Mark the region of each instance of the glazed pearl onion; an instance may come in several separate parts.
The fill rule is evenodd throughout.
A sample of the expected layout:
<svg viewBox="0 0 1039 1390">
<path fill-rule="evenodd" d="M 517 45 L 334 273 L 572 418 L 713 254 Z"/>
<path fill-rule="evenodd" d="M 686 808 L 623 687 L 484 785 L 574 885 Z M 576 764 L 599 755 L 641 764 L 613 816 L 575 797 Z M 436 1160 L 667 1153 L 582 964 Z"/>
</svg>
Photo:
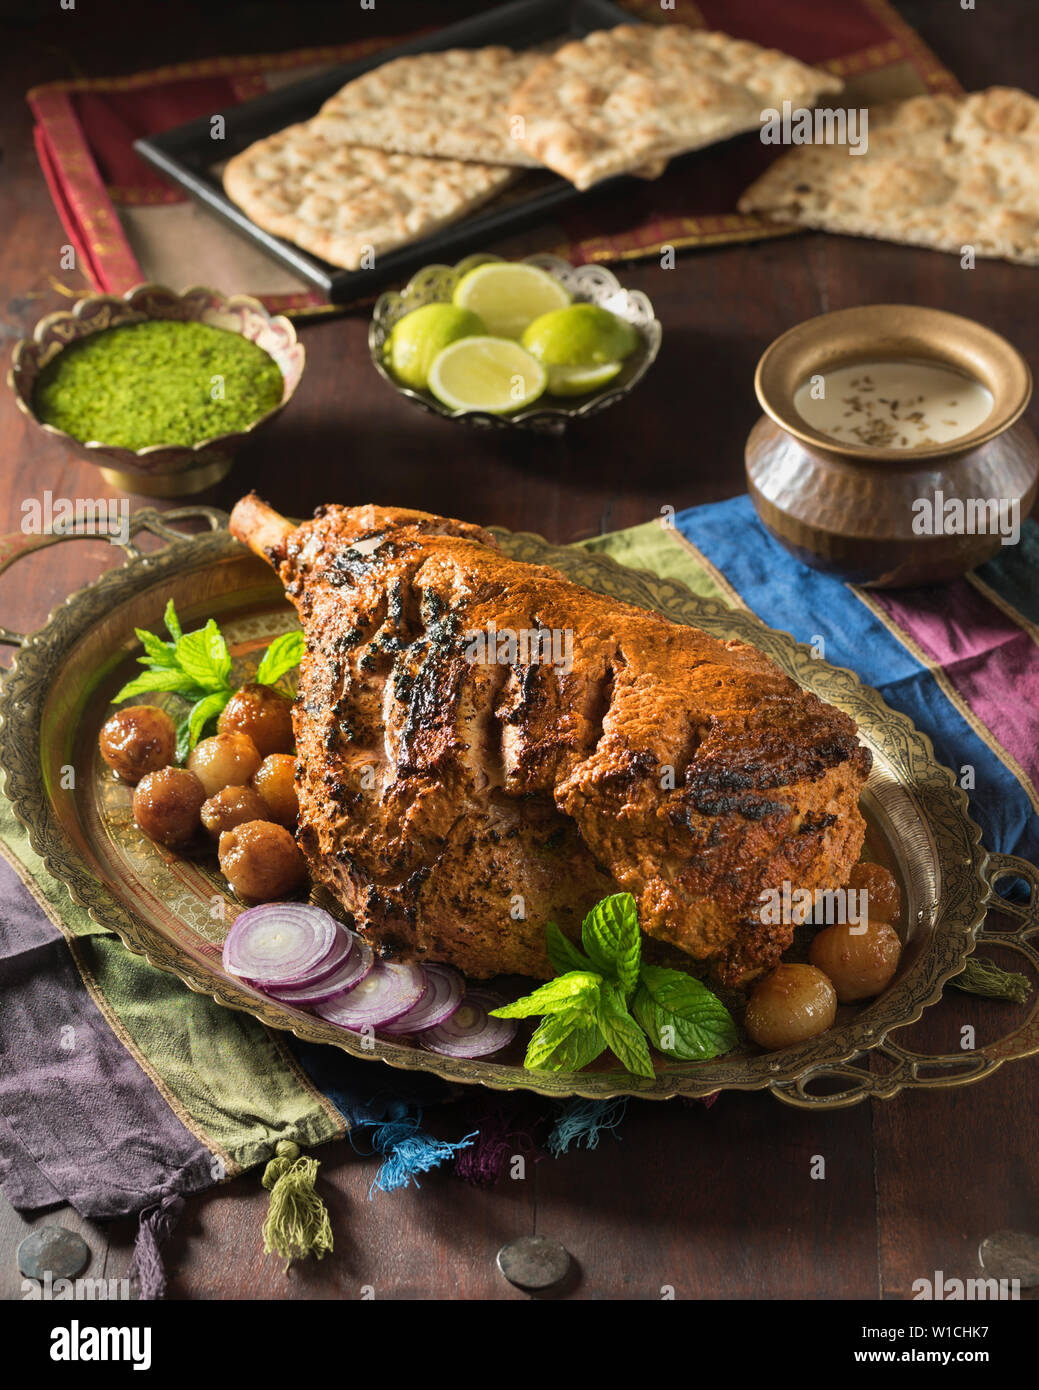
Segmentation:
<svg viewBox="0 0 1039 1390">
<path fill-rule="evenodd" d="M 901 955 L 901 943 L 893 927 L 885 921 L 866 921 L 864 930 L 856 930 L 854 924 L 835 924 L 821 930 L 813 939 L 809 951 L 811 963 L 828 976 L 842 1004 L 874 997 L 883 991 L 894 975 Z"/>
<path fill-rule="evenodd" d="M 747 1033 L 758 1045 L 770 1051 L 788 1047 L 806 1040 L 828 1029 L 834 1021 L 837 997 L 832 984 L 823 972 L 811 965 L 795 964 L 780 964 L 755 986 L 748 1002 L 744 1021 Z"/>
<path fill-rule="evenodd" d="M 851 872 L 848 885 L 850 889 L 867 892 L 867 915 L 871 920 L 893 922 L 898 919 L 901 909 L 901 893 L 897 882 L 891 872 L 879 864 L 868 862 L 862 862 L 855 865 Z"/>
<path fill-rule="evenodd" d="M 260 765 L 261 760 L 255 746 L 247 736 L 239 733 L 221 733 L 200 742 L 190 754 L 186 767 L 202 782 L 207 797 L 212 797 L 226 786 L 247 784 Z"/>
</svg>

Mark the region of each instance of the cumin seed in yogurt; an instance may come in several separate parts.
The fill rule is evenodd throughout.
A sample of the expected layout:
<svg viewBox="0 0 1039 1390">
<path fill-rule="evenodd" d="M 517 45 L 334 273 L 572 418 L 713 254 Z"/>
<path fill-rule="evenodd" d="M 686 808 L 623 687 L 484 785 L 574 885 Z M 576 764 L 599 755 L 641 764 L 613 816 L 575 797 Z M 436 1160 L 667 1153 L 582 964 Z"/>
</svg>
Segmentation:
<svg viewBox="0 0 1039 1390">
<path fill-rule="evenodd" d="M 945 443 L 971 433 L 989 417 L 994 403 L 993 395 L 981 382 L 949 366 L 932 361 L 898 360 L 855 363 L 813 375 L 794 392 L 794 406 L 807 425 L 837 442 L 853 446 L 912 450 Z"/>
</svg>

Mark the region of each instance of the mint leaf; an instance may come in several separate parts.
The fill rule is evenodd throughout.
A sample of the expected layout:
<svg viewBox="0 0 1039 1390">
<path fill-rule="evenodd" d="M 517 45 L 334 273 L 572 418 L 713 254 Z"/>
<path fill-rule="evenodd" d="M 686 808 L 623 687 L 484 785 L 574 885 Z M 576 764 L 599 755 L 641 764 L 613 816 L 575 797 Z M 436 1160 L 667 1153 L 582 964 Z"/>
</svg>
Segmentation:
<svg viewBox="0 0 1039 1390">
<path fill-rule="evenodd" d="M 188 756 L 190 750 L 189 743 L 191 710 L 176 724 L 176 741 L 175 759 L 177 763 L 183 764 Z"/>
<path fill-rule="evenodd" d="M 657 1049 L 666 1055 L 681 1060 L 706 1060 L 730 1051 L 737 1043 L 736 1027 L 728 1011 L 718 998 L 700 981 L 680 971 L 646 964 L 642 970 L 640 984 L 632 1005 L 632 1012 Z"/>
<path fill-rule="evenodd" d="M 181 669 L 194 679 L 197 684 L 210 691 L 226 685 L 226 679 L 230 672 L 231 662 L 224 639 L 214 620 L 210 619 L 204 628 L 183 636 L 176 642 L 176 657 Z"/>
<path fill-rule="evenodd" d="M 630 998 L 638 982 L 641 953 L 641 945 L 636 902 L 630 893 L 619 893 L 606 898 L 596 905 L 585 919 L 582 928 L 582 943 L 594 968 L 620 985 L 626 998 Z"/>
<path fill-rule="evenodd" d="M 600 994 L 599 1004 L 595 1016 L 599 1028 L 609 1048 L 628 1071 L 636 1075 L 653 1078 L 655 1074 L 645 1034 L 625 1007 L 622 992 L 608 985 L 604 985 Z"/>
<path fill-rule="evenodd" d="M 273 685 L 280 677 L 299 664 L 304 650 L 304 636 L 302 630 L 298 629 L 278 637 L 271 643 L 261 660 L 255 676 L 256 683 Z"/>
<path fill-rule="evenodd" d="M 198 741 L 206 722 L 222 712 L 230 697 L 230 693 L 218 692 L 198 700 L 192 708 L 188 716 L 187 731 L 187 750 L 190 752 Z"/>
<path fill-rule="evenodd" d="M 189 695 L 200 695 L 206 692 L 199 690 L 196 680 L 180 671 L 169 669 L 153 669 L 141 673 L 122 687 L 113 697 L 113 703 L 120 703 L 139 694 L 167 691 Z"/>
<path fill-rule="evenodd" d="M 182 636 L 182 632 L 172 599 L 170 599 L 166 606 L 164 614 L 164 622 L 171 638 L 174 643 L 178 642 Z"/>
<path fill-rule="evenodd" d="M 218 674 L 219 679 L 225 683 L 231 671 L 232 661 L 224 637 L 214 619 L 210 619 L 203 630 L 208 654 Z"/>
<path fill-rule="evenodd" d="M 177 664 L 175 648 L 175 644 L 166 642 L 150 632 L 137 628 L 135 632 L 138 639 L 145 648 L 146 656 L 138 659 L 141 664 L 156 666 L 162 668 L 176 668 Z"/>
<path fill-rule="evenodd" d="M 592 969 L 591 962 L 562 932 L 556 924 L 550 922 L 546 928 L 546 939 L 547 953 L 551 964 L 558 973 L 570 971 L 587 971 Z"/>
<path fill-rule="evenodd" d="M 595 1059 L 605 1050 L 605 1042 L 598 1027 L 588 1023 L 585 1014 L 576 1012 L 549 1015 L 532 1035 L 523 1065 L 530 1069 L 557 1071 L 578 1071 Z"/>
<path fill-rule="evenodd" d="M 517 1018 L 573 1011 L 576 1007 L 590 1015 L 598 1000 L 601 979 L 598 975 L 584 971 L 569 973 L 558 977 L 518 1000 L 490 1011 L 492 1017 Z"/>
</svg>

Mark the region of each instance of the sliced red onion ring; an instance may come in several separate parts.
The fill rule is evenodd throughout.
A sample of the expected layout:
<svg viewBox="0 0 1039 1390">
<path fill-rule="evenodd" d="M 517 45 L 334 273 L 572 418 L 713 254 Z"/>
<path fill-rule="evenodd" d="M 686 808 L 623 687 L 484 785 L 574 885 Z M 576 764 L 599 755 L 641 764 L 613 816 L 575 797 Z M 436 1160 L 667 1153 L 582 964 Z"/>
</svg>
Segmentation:
<svg viewBox="0 0 1039 1390">
<path fill-rule="evenodd" d="M 351 954 L 357 937 L 352 931 L 337 923 L 337 930 L 335 942 L 329 955 L 312 971 L 292 982 L 292 986 L 318 983 L 344 966 Z"/>
<path fill-rule="evenodd" d="M 487 991 L 470 990 L 464 996 L 458 1009 L 444 1022 L 417 1035 L 416 1040 L 428 1050 L 446 1056 L 465 1059 L 485 1056 L 503 1049 L 515 1037 L 518 1026 L 516 1020 L 491 1018 L 488 1011 L 502 1005 L 506 1001 Z"/>
<path fill-rule="evenodd" d="M 359 938 L 355 938 L 348 956 L 333 972 L 302 984 L 296 984 L 265 990 L 271 997 L 291 1005 L 308 1006 L 325 1002 L 345 993 L 366 978 L 375 965 L 375 956 L 370 946 Z"/>
<path fill-rule="evenodd" d="M 420 1002 L 427 988 L 424 968 L 419 965 L 386 963 L 379 961 L 361 982 L 344 994 L 317 1005 L 312 1011 L 343 1028 L 356 1031 L 365 1026 L 378 1028 L 399 1018 Z"/>
<path fill-rule="evenodd" d="M 436 964 L 429 964 L 423 967 L 427 977 L 428 987 L 425 995 L 412 1009 L 390 1024 L 383 1027 L 382 1031 L 391 1037 L 419 1032 L 436 1026 L 444 1022 L 454 1014 L 461 1004 L 465 989 L 464 979 L 459 972 L 450 967 Z"/>
<path fill-rule="evenodd" d="M 223 964 L 227 971 L 263 986 L 276 985 L 307 980 L 325 964 L 336 947 L 341 927 L 326 911 L 313 905 L 293 902 L 263 904 L 243 911 L 233 923 L 223 946 Z"/>
</svg>

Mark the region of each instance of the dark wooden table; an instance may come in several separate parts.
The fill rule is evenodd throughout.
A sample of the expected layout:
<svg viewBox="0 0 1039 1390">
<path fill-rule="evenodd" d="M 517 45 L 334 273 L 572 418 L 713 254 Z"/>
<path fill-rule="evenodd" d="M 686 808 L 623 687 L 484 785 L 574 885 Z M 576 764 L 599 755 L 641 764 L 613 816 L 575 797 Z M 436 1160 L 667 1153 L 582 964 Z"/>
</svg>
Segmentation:
<svg viewBox="0 0 1039 1390">
<path fill-rule="evenodd" d="M 678 1298 L 910 1298 L 912 1282 L 934 1272 L 973 1278 L 979 1239 L 998 1229 L 1038 1232 L 1039 1184 L 1033 1137 L 1039 1068 L 1030 1062 L 1010 1065 L 973 1088 L 913 1094 L 829 1114 L 801 1113 L 762 1095 L 724 1094 L 714 1107 L 632 1103 L 619 1140 L 528 1169 L 528 1178 L 481 1192 L 441 1173 L 423 1178 L 422 1188 L 367 1201 L 374 1164 L 343 1143 L 321 1150 L 322 1182 L 339 1236 L 336 1255 L 285 1279 L 258 1239 L 267 1199 L 253 1173 L 192 1202 L 169 1249 L 172 1298 L 353 1298 L 371 1284 L 379 1297 L 516 1298 L 493 1267 L 496 1250 L 509 1238 L 538 1231 L 562 1240 L 581 1266 L 575 1297 L 656 1299 L 670 1285 Z M 743 491 L 743 442 L 757 414 L 751 383 L 755 360 L 773 336 L 811 314 L 865 302 L 912 301 L 976 316 L 1008 336 L 1034 364 L 1039 361 L 1036 271 L 989 261 L 963 271 L 956 257 L 848 238 L 809 235 L 682 255 L 671 271 L 652 261 L 627 264 L 623 278 L 651 295 L 665 327 L 660 362 L 635 397 L 557 440 L 471 432 L 418 414 L 374 379 L 367 358 L 364 312 L 304 327 L 309 367 L 292 409 L 244 450 L 231 478 L 199 499 L 226 508 L 250 485 L 283 511 L 302 515 L 324 500 L 379 500 L 537 531 L 556 542 L 570 542 Z M 66 303 L 52 284 L 81 285 L 58 265 L 64 236 L 38 169 L 23 92 L 36 83 L 77 75 L 111 75 L 214 54 L 302 47 L 458 19 L 481 4 L 381 0 L 376 10 L 314 1 L 158 7 L 128 22 L 126 5 L 106 1 L 62 12 L 56 4 L 0 4 L 0 14 L 40 12 L 37 24 L 10 24 L 0 46 L 0 338 L 8 347 L 45 313 Z M 1035 84 L 1038 51 L 1032 0 L 994 0 L 967 11 L 944 0 L 907 0 L 899 8 L 968 87 Z M 0 534 L 19 529 L 26 496 L 105 496 L 98 474 L 28 426 L 0 389 Z M 29 630 L 111 556 L 106 542 L 93 542 L 32 558 L 0 581 L 0 622 Z M 1007 1007 L 960 996 L 913 1030 L 912 1039 L 938 1052 L 954 1046 L 962 1023 L 975 1023 L 980 1039 L 1005 1029 Z M 90 1275 L 124 1274 L 132 1246 L 132 1222 L 101 1229 L 64 1210 L 56 1218 L 83 1231 L 95 1254 Z M 0 1201 L 0 1297 L 19 1297 L 14 1247 L 33 1222 Z M 809 1175 L 816 1154 L 826 1158 L 825 1180 Z"/>
</svg>

